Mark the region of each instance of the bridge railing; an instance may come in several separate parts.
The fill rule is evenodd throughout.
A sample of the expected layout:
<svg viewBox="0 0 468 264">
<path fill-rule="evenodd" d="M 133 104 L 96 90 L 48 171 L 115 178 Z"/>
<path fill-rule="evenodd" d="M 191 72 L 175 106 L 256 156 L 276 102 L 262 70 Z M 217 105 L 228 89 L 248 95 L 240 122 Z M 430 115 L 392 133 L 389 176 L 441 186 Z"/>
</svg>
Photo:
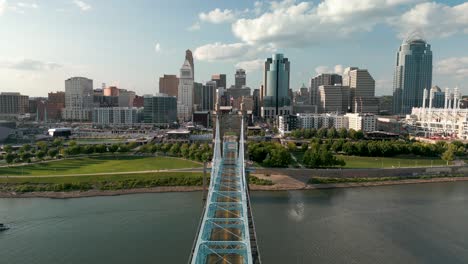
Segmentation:
<svg viewBox="0 0 468 264">
<path fill-rule="evenodd" d="M 251 217 L 248 204 L 249 200 L 247 191 L 248 185 L 245 175 L 244 144 L 243 121 L 239 142 L 228 140 L 222 143 L 224 156 L 221 156 L 221 144 L 219 120 L 217 118 L 216 123 L 216 128 L 213 161 L 208 195 L 203 213 L 203 219 L 199 228 L 196 243 L 192 251 L 190 263 L 206 263 L 214 260 L 230 263 L 231 260 L 236 262 L 242 259 L 242 263 L 254 263 L 252 258 L 251 233 L 249 218 Z"/>
</svg>

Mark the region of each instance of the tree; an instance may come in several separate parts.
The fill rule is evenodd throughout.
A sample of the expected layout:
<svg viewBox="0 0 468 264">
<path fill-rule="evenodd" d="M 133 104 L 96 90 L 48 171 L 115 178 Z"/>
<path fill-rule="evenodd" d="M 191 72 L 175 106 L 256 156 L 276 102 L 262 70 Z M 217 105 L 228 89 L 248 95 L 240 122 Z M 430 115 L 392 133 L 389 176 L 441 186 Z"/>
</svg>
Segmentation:
<svg viewBox="0 0 468 264">
<path fill-rule="evenodd" d="M 41 150 L 37 152 L 36 153 L 36 158 L 40 160 L 44 158 L 46 154 L 45 153 L 45 152 Z"/>
<path fill-rule="evenodd" d="M 345 142 L 344 143 L 344 139 L 338 139 L 340 140 L 335 140 L 331 146 L 331 150 L 335 152 L 337 152 L 341 151 Z"/>
<path fill-rule="evenodd" d="M 329 129 L 328 128 L 327 134 L 327 138 L 332 139 L 337 137 L 338 135 L 338 134 L 335 128 L 333 127 Z"/>
<path fill-rule="evenodd" d="M 9 164 L 11 164 L 16 158 L 16 154 L 12 153 L 7 153 L 5 156 L 5 161 Z"/>
<path fill-rule="evenodd" d="M 10 145 L 5 145 L 4 147 L 3 145 L 3 150 L 7 153 L 11 153 L 13 150 L 12 146 Z"/>
<path fill-rule="evenodd" d="M 121 144 L 118 149 L 117 151 L 120 153 L 125 153 L 130 151 L 130 148 L 127 146 L 129 145 Z"/>
<path fill-rule="evenodd" d="M 31 154 L 28 152 L 24 152 L 20 155 L 20 159 L 24 162 L 26 162 L 31 158 Z"/>
<path fill-rule="evenodd" d="M 326 128 L 320 128 L 317 132 L 316 136 L 321 139 L 322 138 L 324 138 L 327 134 L 328 129 Z"/>
<path fill-rule="evenodd" d="M 182 157 L 187 158 L 189 157 L 189 145 L 186 143 L 184 143 L 180 148 L 180 152 L 182 156 Z"/>
<path fill-rule="evenodd" d="M 117 152 L 119 148 L 119 145 L 117 144 L 113 144 L 107 147 L 108 151 L 108 152 L 113 153 Z"/>
<path fill-rule="evenodd" d="M 180 152 L 181 145 L 179 144 L 181 143 L 176 143 L 172 145 L 168 152 L 170 153 L 168 154 L 175 156 L 179 156 Z"/>
<path fill-rule="evenodd" d="M 293 142 L 288 142 L 287 145 L 287 147 L 290 152 L 294 152 L 297 151 L 297 147 L 295 143 Z"/>
<path fill-rule="evenodd" d="M 47 155 L 51 158 L 55 158 L 58 154 L 58 153 L 57 149 L 49 149 Z"/>
<path fill-rule="evenodd" d="M 47 143 L 43 141 L 40 141 L 36 143 L 36 144 L 38 148 L 39 149 L 43 151 L 47 151 L 48 145 Z"/>
<path fill-rule="evenodd" d="M 106 146 L 102 144 L 99 144 L 94 146 L 94 151 L 97 153 L 105 153 L 107 151 L 107 147 Z"/>
<path fill-rule="evenodd" d="M 341 128 L 338 132 L 338 136 L 343 139 L 346 139 L 348 135 L 348 132 L 346 128 Z"/>
<path fill-rule="evenodd" d="M 345 164 L 344 160 L 340 159 L 337 159 L 330 151 L 326 150 L 324 146 L 323 146 L 319 148 L 321 149 L 313 148 L 309 149 L 305 154 L 303 159 L 303 163 L 309 168 L 327 167 L 340 166 L 344 166 Z"/>
<path fill-rule="evenodd" d="M 348 133 L 348 137 L 353 140 L 357 140 L 356 133 L 357 132 L 353 129 L 349 129 Z"/>
<path fill-rule="evenodd" d="M 358 130 L 360 131 L 356 131 L 355 137 L 357 141 L 358 140 L 364 139 L 364 134 L 362 130 Z"/>
<path fill-rule="evenodd" d="M 86 154 L 91 154 L 95 152 L 95 146 L 93 145 L 88 145 L 83 148 L 83 152 Z"/>
<path fill-rule="evenodd" d="M 290 164 L 292 159 L 290 154 L 285 148 L 281 147 L 276 147 L 272 148 L 267 157 L 263 162 L 263 164 L 269 167 L 286 167 Z"/>
<path fill-rule="evenodd" d="M 26 144 L 24 145 L 19 149 L 23 152 L 29 152 L 31 150 L 31 146 L 30 144 Z M 39 141 L 38 143 L 40 143 Z"/>
<path fill-rule="evenodd" d="M 63 146 L 63 139 L 59 138 L 55 138 L 52 144 L 52 145 L 56 147 L 60 147 Z"/>
<path fill-rule="evenodd" d="M 448 166 L 449 164 L 449 162 L 453 161 L 455 158 L 456 146 L 452 144 L 450 144 L 446 151 L 442 154 L 442 159 L 446 161 L 447 163 Z"/>
</svg>

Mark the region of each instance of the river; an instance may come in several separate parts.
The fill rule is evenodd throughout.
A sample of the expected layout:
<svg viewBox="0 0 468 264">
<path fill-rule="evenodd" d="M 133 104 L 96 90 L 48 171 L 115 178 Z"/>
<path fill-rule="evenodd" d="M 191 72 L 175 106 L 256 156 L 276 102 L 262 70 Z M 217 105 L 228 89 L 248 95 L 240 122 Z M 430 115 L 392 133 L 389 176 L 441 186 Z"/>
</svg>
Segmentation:
<svg viewBox="0 0 468 264">
<path fill-rule="evenodd" d="M 279 192 L 252 192 L 252 206 L 257 228 L 258 242 L 263 263 L 458 263 L 468 263 L 468 182 L 386 186 L 381 187 Z M 0 233 L 0 263 L 33 263 L 37 264 L 62 263 L 186 263 L 194 239 L 202 207 L 200 192 L 187 193 L 164 193 L 70 199 L 0 199 L 0 222 L 9 224 L 13 229 Z"/>
</svg>

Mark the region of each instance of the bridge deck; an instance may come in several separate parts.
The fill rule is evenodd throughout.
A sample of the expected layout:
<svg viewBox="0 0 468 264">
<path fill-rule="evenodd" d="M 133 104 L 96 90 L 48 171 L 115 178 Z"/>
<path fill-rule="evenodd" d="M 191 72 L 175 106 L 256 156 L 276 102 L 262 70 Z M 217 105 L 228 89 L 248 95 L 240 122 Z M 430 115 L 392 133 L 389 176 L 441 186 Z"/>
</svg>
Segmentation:
<svg viewBox="0 0 468 264">
<path fill-rule="evenodd" d="M 217 263 L 260 263 L 259 260 L 254 227 L 251 215 L 248 193 L 248 185 L 246 181 L 245 174 L 243 129 L 242 128 L 239 144 L 236 137 L 226 136 L 223 142 L 223 155 L 221 156 L 221 142 L 219 132 L 219 121 L 217 121 L 217 125 L 210 185 L 207 200 L 204 208 L 203 217 L 200 225 L 196 243 L 192 251 L 190 262 L 194 264 Z"/>
</svg>

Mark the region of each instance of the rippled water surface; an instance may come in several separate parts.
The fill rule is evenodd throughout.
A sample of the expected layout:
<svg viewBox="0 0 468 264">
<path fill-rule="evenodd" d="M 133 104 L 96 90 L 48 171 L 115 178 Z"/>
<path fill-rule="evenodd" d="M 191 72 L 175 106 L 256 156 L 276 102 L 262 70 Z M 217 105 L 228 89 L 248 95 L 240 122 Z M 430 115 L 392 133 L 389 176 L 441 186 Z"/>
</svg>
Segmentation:
<svg viewBox="0 0 468 264">
<path fill-rule="evenodd" d="M 468 182 L 326 190 L 279 192 L 253 192 L 252 200 L 259 244 L 263 263 L 468 263 Z M 0 199 L 0 221 L 9 224 L 13 229 L 0 233 L 0 263 L 185 263 L 192 245 L 202 208 L 201 193 L 161 193 L 59 200 L 55 199 Z"/>
</svg>

